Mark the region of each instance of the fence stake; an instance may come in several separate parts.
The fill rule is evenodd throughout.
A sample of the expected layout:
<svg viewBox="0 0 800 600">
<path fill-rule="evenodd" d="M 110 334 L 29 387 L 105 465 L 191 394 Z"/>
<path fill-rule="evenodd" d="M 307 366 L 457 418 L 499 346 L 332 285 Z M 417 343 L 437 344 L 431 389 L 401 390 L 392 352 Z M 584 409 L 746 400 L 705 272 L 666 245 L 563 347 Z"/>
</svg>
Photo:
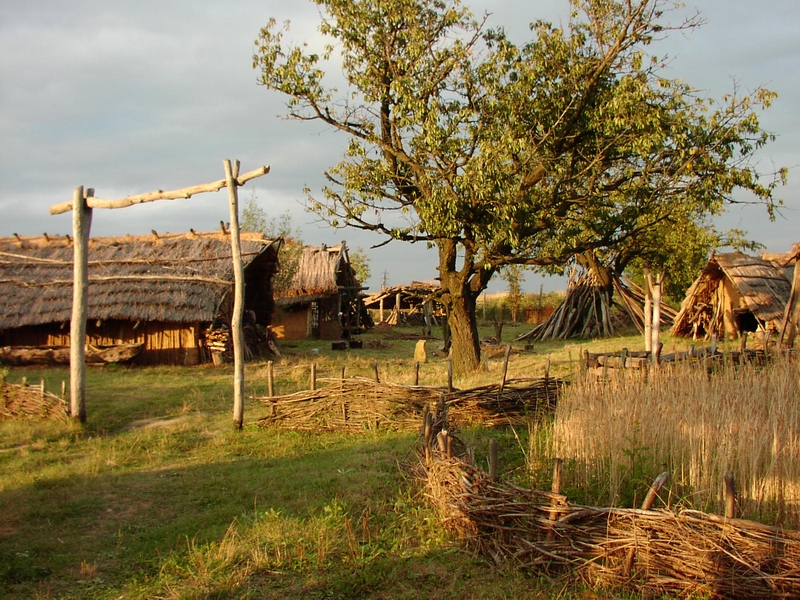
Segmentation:
<svg viewBox="0 0 800 600">
<path fill-rule="evenodd" d="M 498 444 L 496 439 L 491 439 L 490 442 L 489 469 L 489 474 L 490 480 L 495 481 L 497 480 L 498 466 Z"/>
<path fill-rule="evenodd" d="M 551 492 L 554 494 L 561 494 L 561 484 L 563 460 L 560 458 L 554 458 L 554 462 L 553 477 L 551 487 Z M 556 521 L 559 517 L 559 511 L 555 510 L 550 510 L 548 517 L 550 521 Z M 549 541 L 555 538 L 555 532 L 551 527 L 548 532 L 547 537 Z M 551 498 L 551 507 L 555 508 L 558 502 L 555 498 Z"/>
<path fill-rule="evenodd" d="M 267 372 L 268 394 L 269 397 L 273 397 L 275 395 L 274 384 L 274 365 L 273 361 L 268 361 L 267 365 L 268 367 Z"/>
<path fill-rule="evenodd" d="M 735 489 L 735 480 L 733 471 L 729 471 L 724 475 L 725 493 L 725 517 L 729 519 L 735 518 L 735 498 L 736 494 Z"/>
<path fill-rule="evenodd" d="M 316 391 L 317 367 L 316 362 L 312 362 L 311 366 L 310 381 L 310 391 Z"/>
<path fill-rule="evenodd" d="M 380 381 L 377 362 L 372 364 L 373 367 L 375 379 L 376 383 L 380 383 Z"/>
<path fill-rule="evenodd" d="M 451 393 L 453 390 L 453 364 L 452 359 L 448 359 L 447 363 L 448 377 L 448 381 L 447 385 L 448 393 Z"/>
<path fill-rule="evenodd" d="M 669 477 L 669 472 L 662 472 L 655 480 L 651 486 L 645 499 L 641 507 L 642 510 L 651 510 L 654 504 L 659 492 L 668 479 Z M 633 565 L 634 557 L 635 559 L 636 546 L 634 545 L 629 549 L 623 573 L 626 578 L 630 575 Z"/>
<path fill-rule="evenodd" d="M 415 363 L 415 374 L 414 385 L 417 386 L 419 385 L 419 381 L 420 363 L 421 362 L 417 361 Z"/>
<path fill-rule="evenodd" d="M 511 350 L 511 344 L 507 344 L 504 355 L 504 361 L 503 370 L 499 392 L 503 392 L 506 381 L 508 366 L 509 359 Z"/>
</svg>

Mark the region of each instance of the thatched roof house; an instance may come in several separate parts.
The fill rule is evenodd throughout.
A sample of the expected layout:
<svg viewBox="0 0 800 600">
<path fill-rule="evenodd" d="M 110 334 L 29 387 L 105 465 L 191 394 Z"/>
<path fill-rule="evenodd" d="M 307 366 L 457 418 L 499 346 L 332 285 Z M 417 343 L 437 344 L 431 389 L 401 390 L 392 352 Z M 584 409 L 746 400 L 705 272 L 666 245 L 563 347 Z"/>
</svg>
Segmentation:
<svg viewBox="0 0 800 600">
<path fill-rule="evenodd" d="M 154 234 L 150 236 L 89 239 L 89 270 L 87 343 L 96 346 L 144 342 L 144 351 L 136 360 L 143 363 L 193 364 L 207 358 L 203 345 L 205 329 L 216 321 L 228 321 L 232 304 L 233 275 L 232 254 L 229 233 L 192 233 L 186 234 Z M 68 346 L 69 342 L 73 279 L 73 248 L 70 236 L 16 237 L 0 239 L 0 346 Z M 279 243 L 264 239 L 260 234 L 243 234 L 241 241 L 246 283 L 245 308 L 253 313 L 257 323 L 268 326 L 273 306 L 271 282 L 276 268 Z"/>
<path fill-rule="evenodd" d="M 713 255 L 702 273 L 688 291 L 671 331 L 672 335 L 699 338 L 708 338 L 715 334 L 719 339 L 733 339 L 745 331 L 778 331 L 782 325 L 785 307 L 790 295 L 791 286 L 789 270 L 772 262 L 748 256 L 740 252 Z"/>
<path fill-rule="evenodd" d="M 278 292 L 276 299 L 277 311 L 271 329 L 278 339 L 297 340 L 309 337 L 337 340 L 359 332 L 370 323 L 364 321 L 362 294 L 363 289 L 350 262 L 346 242 L 338 246 L 330 247 L 324 245 L 320 247 L 305 246 L 300 254 L 292 279 L 285 289 Z"/>
</svg>

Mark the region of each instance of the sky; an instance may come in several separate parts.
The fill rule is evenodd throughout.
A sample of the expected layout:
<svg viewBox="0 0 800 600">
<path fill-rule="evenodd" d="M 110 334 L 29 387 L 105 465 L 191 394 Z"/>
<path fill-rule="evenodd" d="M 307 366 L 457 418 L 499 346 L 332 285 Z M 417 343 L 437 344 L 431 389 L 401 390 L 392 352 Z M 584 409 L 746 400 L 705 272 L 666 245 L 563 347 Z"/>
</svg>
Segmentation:
<svg viewBox="0 0 800 600">
<path fill-rule="evenodd" d="M 284 120 L 285 98 L 258 85 L 252 65 L 255 38 L 270 18 L 292 21 L 291 38 L 294 42 L 317 41 L 317 6 L 302 0 L 30 0 L 0 0 L 0 236 L 71 233 L 71 215 L 49 216 L 49 205 L 70 200 L 76 186 L 93 187 L 98 198 L 111 199 L 157 190 L 169 190 L 224 179 L 223 159 L 239 159 L 242 173 L 269 164 L 271 172 L 239 189 L 241 205 L 253 197 L 270 218 L 289 211 L 305 243 L 334 245 L 346 239 L 349 247 L 367 250 L 371 259 L 370 289 L 436 278 L 436 253 L 421 244 L 394 243 L 370 251 L 381 239 L 362 231 L 331 229 L 303 209 L 304 187 L 318 193 L 324 182 L 323 171 L 340 160 L 346 139 L 320 124 Z M 717 98 L 738 88 L 744 92 L 762 85 L 780 94 L 771 109 L 761 115 L 762 126 L 778 138 L 758 155 L 762 170 L 789 166 L 789 184 L 776 192 L 785 203 L 784 214 L 771 223 L 762 206 L 737 206 L 720 220 L 721 228 L 741 227 L 772 252 L 784 252 L 800 239 L 800 23 L 800 4 L 795 0 L 707 0 L 688 3 L 676 17 L 699 10 L 706 24 L 688 35 L 675 34 L 652 48 L 653 53 L 669 56 L 666 75 L 681 79 Z M 227 191 L 180 200 L 161 201 L 119 210 L 94 210 L 92 236 L 215 230 L 229 218 Z M 540 19 L 566 23 L 568 0 L 465 1 L 477 16 L 489 12 L 489 26 L 503 26 L 518 44 L 531 38 L 527 24 Z M 544 278 L 532 273 L 525 276 L 526 291 L 564 289 L 564 278 Z M 503 291 L 507 284 L 497 278 L 488 291 Z"/>
</svg>

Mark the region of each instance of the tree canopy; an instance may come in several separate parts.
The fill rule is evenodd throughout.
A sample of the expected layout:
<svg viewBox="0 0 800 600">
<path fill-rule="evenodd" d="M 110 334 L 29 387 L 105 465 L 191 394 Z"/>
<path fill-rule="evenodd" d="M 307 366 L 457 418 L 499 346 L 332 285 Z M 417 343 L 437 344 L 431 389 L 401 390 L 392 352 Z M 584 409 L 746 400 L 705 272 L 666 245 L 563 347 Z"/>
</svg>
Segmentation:
<svg viewBox="0 0 800 600">
<path fill-rule="evenodd" d="M 765 179 L 754 164 L 753 154 L 773 138 L 761 128 L 756 113 L 770 104 L 776 95 L 760 87 L 743 96 L 737 90 L 717 101 L 705 98 L 689 84 L 663 76 L 663 57 L 650 53 L 653 44 L 672 30 L 692 29 L 700 23 L 696 17 L 671 25 L 667 19 L 675 5 L 665 0 L 571 0 L 571 17 L 564 28 L 540 21 L 531 25 L 532 39 L 521 46 L 512 42 L 501 28 L 491 29 L 456 0 L 313 0 L 320 8 L 320 30 L 332 43 L 319 52 L 283 42 L 289 24 L 280 29 L 274 19 L 260 32 L 254 63 L 263 85 L 286 95 L 290 118 L 321 121 L 350 137 L 345 157 L 326 173 L 329 183 L 318 197 L 309 197 L 309 207 L 335 226 L 357 227 L 383 235 L 386 241 L 426 242 L 437 247 L 443 301 L 449 312 L 455 368 L 461 372 L 479 365 L 479 350 L 475 314 L 476 299 L 498 268 L 516 263 L 558 270 L 576 254 L 622 248 L 633 240 L 653 239 L 666 229 L 688 232 L 732 201 L 732 190 L 743 187 L 773 211 L 778 203 L 772 195 L 784 172 Z M 342 71 L 347 87 L 341 91 L 327 85 L 324 64 Z"/>
</svg>

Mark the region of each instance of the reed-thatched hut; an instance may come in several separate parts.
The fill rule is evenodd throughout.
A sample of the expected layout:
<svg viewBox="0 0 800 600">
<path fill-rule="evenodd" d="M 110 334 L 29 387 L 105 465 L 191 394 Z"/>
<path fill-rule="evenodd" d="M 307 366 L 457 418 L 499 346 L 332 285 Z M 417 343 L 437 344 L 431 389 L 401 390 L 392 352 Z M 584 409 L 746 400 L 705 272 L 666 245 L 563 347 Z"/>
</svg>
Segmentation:
<svg viewBox="0 0 800 600">
<path fill-rule="evenodd" d="M 739 252 L 712 255 L 704 270 L 688 291 L 671 331 L 672 335 L 697 338 L 709 338 L 713 335 L 720 339 L 734 339 L 744 332 L 778 332 L 782 325 L 785 307 L 791 292 L 791 275 L 788 269 L 769 261 L 749 256 Z"/>
<path fill-rule="evenodd" d="M 339 340 L 361 332 L 372 324 L 363 307 L 363 289 L 350 262 L 346 242 L 338 246 L 304 247 L 291 281 L 288 286 L 277 294 L 276 301 L 277 309 L 270 329 L 278 339 L 290 340 L 301 340 L 309 337 L 328 340 Z"/>
<path fill-rule="evenodd" d="M 230 233 L 154 234 L 150 236 L 134 237 L 94 238 L 89 241 L 88 267 L 87 345 L 143 344 L 143 350 L 134 362 L 146 364 L 195 364 L 210 359 L 204 343 L 207 329 L 213 325 L 222 326 L 229 321 L 233 300 L 233 271 Z M 73 248 L 70 236 L 0 238 L 0 346 L 52 347 L 69 346 L 73 280 Z M 277 254 L 280 243 L 264 239 L 260 234 L 243 234 L 241 242 L 246 284 L 245 308 L 251 321 L 267 327 L 273 310 L 272 278 L 277 268 Z"/>
</svg>

